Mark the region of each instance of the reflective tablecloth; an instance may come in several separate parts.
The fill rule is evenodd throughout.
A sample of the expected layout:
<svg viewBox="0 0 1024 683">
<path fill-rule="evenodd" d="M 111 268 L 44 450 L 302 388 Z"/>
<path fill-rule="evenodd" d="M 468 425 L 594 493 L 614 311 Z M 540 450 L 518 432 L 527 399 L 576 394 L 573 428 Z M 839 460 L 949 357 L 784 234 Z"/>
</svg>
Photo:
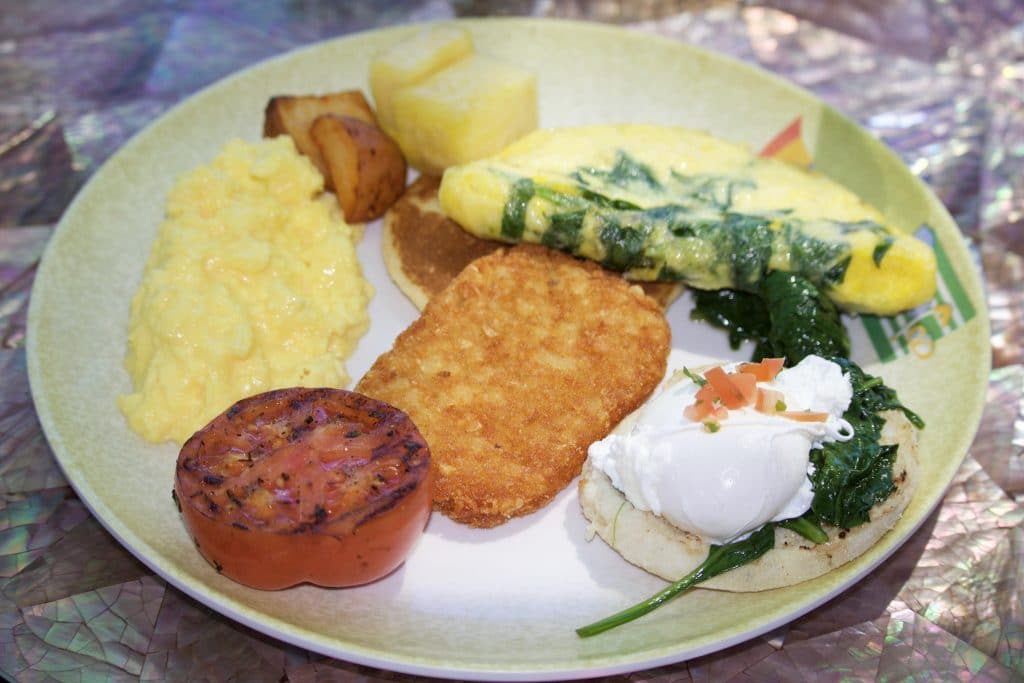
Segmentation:
<svg viewBox="0 0 1024 683">
<path fill-rule="evenodd" d="M 0 622 L 0 674 L 19 680 L 187 680 L 302 681 L 407 679 L 411 677 L 334 660 L 268 638 L 220 616 L 167 585 L 116 543 L 82 505 L 60 472 L 37 421 L 29 392 L 24 353 L 26 314 L 36 264 L 56 222 L 81 186 L 128 138 L 189 94 L 240 68 L 311 42 L 383 26 L 464 16 L 536 15 L 615 23 L 722 52 L 779 74 L 813 92 L 884 140 L 937 193 L 961 226 L 983 274 L 992 327 L 993 368 L 980 431 L 942 504 L 910 541 L 865 580 L 817 610 L 772 633 L 699 659 L 613 678 L 654 681 L 803 680 L 1018 680 L 1024 678 L 1024 507 L 1024 414 L 1024 307 L 1024 4 L 1018 0 L 849 0 L 843 3 L 785 0 L 757 3 L 672 0 L 504 0 L 402 0 L 376 3 L 317 0 L 107 0 L 85 3 L 3 1 L 0 5 Z"/>
</svg>

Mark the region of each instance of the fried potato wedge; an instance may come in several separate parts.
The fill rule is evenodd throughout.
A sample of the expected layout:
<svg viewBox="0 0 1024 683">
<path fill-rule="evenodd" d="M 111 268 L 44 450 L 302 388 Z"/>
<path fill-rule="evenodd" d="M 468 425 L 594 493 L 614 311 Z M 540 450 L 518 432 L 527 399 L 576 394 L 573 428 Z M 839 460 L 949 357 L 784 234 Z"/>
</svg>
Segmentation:
<svg viewBox="0 0 1024 683">
<path fill-rule="evenodd" d="M 310 134 L 324 162 L 340 206 L 347 222 L 364 222 L 378 218 L 400 197 L 405 188 L 407 168 L 405 159 L 396 143 L 377 126 L 354 117 L 327 114 L 317 117 L 310 128 Z"/>
<path fill-rule="evenodd" d="M 321 95 L 299 96 L 276 96 L 270 99 L 265 110 L 263 135 L 268 138 L 286 134 L 292 138 L 299 152 L 310 158 L 324 176 L 326 189 L 332 189 L 330 176 L 319 149 L 312 139 L 310 132 L 311 125 L 316 118 L 325 114 L 332 114 L 351 117 L 377 126 L 377 120 L 374 112 L 362 92 L 357 89 Z"/>
</svg>

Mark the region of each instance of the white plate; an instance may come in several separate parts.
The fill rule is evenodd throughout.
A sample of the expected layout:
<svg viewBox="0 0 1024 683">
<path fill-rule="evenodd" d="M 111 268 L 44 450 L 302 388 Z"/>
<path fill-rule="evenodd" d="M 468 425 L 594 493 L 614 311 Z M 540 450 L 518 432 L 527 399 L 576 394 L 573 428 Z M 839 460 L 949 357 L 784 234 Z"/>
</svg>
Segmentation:
<svg viewBox="0 0 1024 683">
<path fill-rule="evenodd" d="M 803 140 L 819 168 L 878 206 L 894 224 L 908 231 L 928 222 L 949 257 L 947 271 L 975 313 L 957 309 L 941 339 L 922 345 L 911 320 L 902 319 L 886 333 L 909 338 L 908 352 L 883 365 L 854 320 L 854 357 L 881 374 L 930 422 L 922 437 L 922 488 L 896 529 L 857 561 L 814 581 L 790 588 L 745 595 L 696 590 L 639 621 L 584 641 L 572 629 L 647 597 L 664 583 L 627 563 L 598 540 L 586 543 L 574 486 L 541 511 L 492 530 L 470 530 L 436 514 L 404 568 L 372 585 L 343 591 L 303 587 L 271 593 L 249 590 L 218 575 L 194 550 L 170 498 L 176 449 L 149 445 L 130 431 L 114 403 L 130 387 L 122 363 L 129 306 L 175 176 L 211 159 L 230 137 L 259 138 L 264 104 L 274 94 L 367 88 L 367 67 L 371 54 L 402 39 L 413 26 L 357 35 L 303 49 L 241 72 L 192 97 L 139 134 L 104 166 L 70 206 L 50 243 L 37 275 L 29 317 L 28 362 L 33 394 L 46 435 L 68 478 L 84 502 L 119 541 L 169 582 L 222 613 L 278 638 L 350 661 L 418 674 L 489 679 L 589 677 L 650 667 L 714 651 L 774 628 L 828 600 L 871 570 L 909 536 L 939 500 L 978 426 L 988 364 L 988 329 L 979 282 L 953 223 L 936 198 L 875 140 L 806 93 L 760 71 L 671 41 L 608 27 L 538 20 L 466 21 L 480 50 L 538 71 L 542 126 L 629 121 L 682 124 L 760 148 L 796 118 L 802 120 Z M 370 309 L 372 326 L 348 366 L 358 378 L 417 313 L 390 281 L 380 258 L 379 226 L 370 226 L 358 254 L 377 292 Z M 723 335 L 689 321 L 686 297 L 669 313 L 676 345 L 713 356 L 746 357 L 747 351 L 730 352 Z"/>
</svg>

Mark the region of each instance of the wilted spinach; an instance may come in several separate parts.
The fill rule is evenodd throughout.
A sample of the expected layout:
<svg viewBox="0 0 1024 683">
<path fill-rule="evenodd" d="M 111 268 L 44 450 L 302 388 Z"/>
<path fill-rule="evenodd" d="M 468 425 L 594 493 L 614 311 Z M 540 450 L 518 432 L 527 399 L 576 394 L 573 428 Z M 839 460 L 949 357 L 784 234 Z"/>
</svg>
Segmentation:
<svg viewBox="0 0 1024 683">
<path fill-rule="evenodd" d="M 889 410 L 901 410 L 915 427 L 924 428 L 924 421 L 900 402 L 894 390 L 884 385 L 881 379 L 867 374 L 853 362 L 844 358 L 832 358 L 849 375 L 854 391 L 852 401 L 844 416 L 854 429 L 854 437 L 848 441 L 828 443 L 810 453 L 815 468 L 811 477 L 814 493 L 811 509 L 819 519 L 839 528 L 849 529 L 869 521 L 869 511 L 875 504 L 886 499 L 894 490 L 892 466 L 897 452 L 897 445 L 880 445 L 879 440 L 885 420 L 880 413 Z"/>
<path fill-rule="evenodd" d="M 707 558 L 693 571 L 646 600 L 622 611 L 576 630 L 579 637 L 590 637 L 624 624 L 648 613 L 696 585 L 730 570 L 756 560 L 774 547 L 774 524 L 766 524 L 745 539 L 731 543 L 711 546 Z"/>
<path fill-rule="evenodd" d="M 885 420 L 881 413 L 891 410 L 900 410 L 917 429 L 925 427 L 922 418 L 902 404 L 895 391 L 848 359 L 849 341 L 836 307 L 813 285 L 800 276 L 777 271 L 766 275 L 756 292 L 727 290 L 696 292 L 697 306 L 693 316 L 727 330 L 733 349 L 746 339 L 756 341 L 755 361 L 765 357 L 785 357 L 788 365 L 793 365 L 812 353 L 835 361 L 850 378 L 853 396 L 844 417 L 854 429 L 853 439 L 825 444 L 809 454 L 815 470 L 810 476 L 814 494 L 810 510 L 800 517 L 766 524 L 741 541 L 711 546 L 707 558 L 692 572 L 646 600 L 609 617 L 576 630 L 581 637 L 589 637 L 645 615 L 690 588 L 717 575 L 756 560 L 774 547 L 775 527 L 788 528 L 817 544 L 829 540 L 821 524 L 826 523 L 841 529 L 849 529 L 868 522 L 871 508 L 894 492 L 892 469 L 898 446 L 879 444 Z"/>
<path fill-rule="evenodd" d="M 737 349 L 741 342 L 749 339 L 755 342 L 754 360 L 769 357 L 785 357 L 787 365 L 794 365 L 808 355 L 814 354 L 827 358 L 849 356 L 849 340 L 838 310 L 831 300 L 805 278 L 792 273 L 773 271 L 761 280 L 753 293 L 736 290 L 695 291 L 696 306 L 690 317 L 703 320 L 728 331 L 731 347 Z"/>
</svg>

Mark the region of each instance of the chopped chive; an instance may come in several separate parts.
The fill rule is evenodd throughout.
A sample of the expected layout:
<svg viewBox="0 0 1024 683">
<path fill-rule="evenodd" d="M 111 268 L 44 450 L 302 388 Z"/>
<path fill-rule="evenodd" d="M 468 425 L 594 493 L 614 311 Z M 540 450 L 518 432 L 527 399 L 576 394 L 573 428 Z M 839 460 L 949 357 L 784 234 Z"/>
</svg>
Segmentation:
<svg viewBox="0 0 1024 683">
<path fill-rule="evenodd" d="M 707 384 L 707 380 L 697 375 L 684 366 L 683 369 L 684 374 L 694 383 L 699 386 L 703 386 Z"/>
</svg>

